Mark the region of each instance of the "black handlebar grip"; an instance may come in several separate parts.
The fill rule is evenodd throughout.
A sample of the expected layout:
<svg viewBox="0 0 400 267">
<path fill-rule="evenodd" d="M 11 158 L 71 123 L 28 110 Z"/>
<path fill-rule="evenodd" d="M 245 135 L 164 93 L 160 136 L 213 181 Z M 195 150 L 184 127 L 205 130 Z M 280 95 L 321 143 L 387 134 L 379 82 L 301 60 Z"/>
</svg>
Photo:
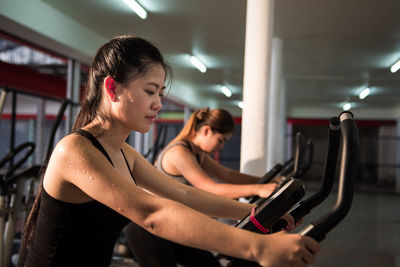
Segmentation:
<svg viewBox="0 0 400 267">
<path fill-rule="evenodd" d="M 344 219 L 351 207 L 354 191 L 354 187 L 358 157 L 359 143 L 359 138 L 358 131 L 351 112 L 342 112 L 340 115 L 342 139 L 343 137 L 341 160 L 339 185 L 337 201 L 335 205 L 330 212 L 323 216 L 315 222 L 312 223 L 300 232 L 300 234 L 310 236 L 319 242 L 323 240 L 328 232 Z"/>
</svg>

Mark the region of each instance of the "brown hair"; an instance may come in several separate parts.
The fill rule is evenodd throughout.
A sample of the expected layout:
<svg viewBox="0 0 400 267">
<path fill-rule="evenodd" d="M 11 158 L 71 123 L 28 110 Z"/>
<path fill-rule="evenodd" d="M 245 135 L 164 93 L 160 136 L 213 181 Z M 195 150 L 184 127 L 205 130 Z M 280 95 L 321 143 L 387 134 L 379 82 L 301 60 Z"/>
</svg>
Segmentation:
<svg viewBox="0 0 400 267">
<path fill-rule="evenodd" d="M 209 109 L 208 107 L 204 107 L 199 109 L 192 113 L 189 119 L 181 131 L 170 143 L 171 144 L 181 140 L 186 140 L 191 141 L 194 137 L 197 131 L 203 126 L 210 126 L 211 130 L 222 134 L 229 133 L 233 133 L 234 129 L 234 121 L 231 114 L 227 111 L 223 109 Z"/>
</svg>

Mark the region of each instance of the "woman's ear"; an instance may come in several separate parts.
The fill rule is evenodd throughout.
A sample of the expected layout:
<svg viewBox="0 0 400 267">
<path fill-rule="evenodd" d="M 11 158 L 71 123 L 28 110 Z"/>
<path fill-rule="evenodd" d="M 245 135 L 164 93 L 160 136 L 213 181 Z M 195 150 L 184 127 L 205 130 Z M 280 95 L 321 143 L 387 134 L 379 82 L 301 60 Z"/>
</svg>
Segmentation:
<svg viewBox="0 0 400 267">
<path fill-rule="evenodd" d="M 204 125 L 206 126 L 202 126 L 201 128 L 203 135 L 208 136 L 206 135 L 212 134 L 212 130 L 210 126 L 208 125 Z"/>
<path fill-rule="evenodd" d="M 114 79 L 109 76 L 107 76 L 104 81 L 104 85 L 107 92 L 112 102 L 115 102 L 116 100 L 116 83 Z"/>
</svg>

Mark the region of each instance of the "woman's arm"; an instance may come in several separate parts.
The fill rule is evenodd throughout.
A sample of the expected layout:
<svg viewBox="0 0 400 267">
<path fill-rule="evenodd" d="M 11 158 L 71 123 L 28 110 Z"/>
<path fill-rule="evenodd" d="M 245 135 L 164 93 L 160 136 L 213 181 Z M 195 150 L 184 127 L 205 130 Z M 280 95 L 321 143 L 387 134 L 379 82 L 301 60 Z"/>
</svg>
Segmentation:
<svg viewBox="0 0 400 267">
<path fill-rule="evenodd" d="M 224 224 L 175 201 L 150 194 L 136 186 L 130 179 L 120 176 L 102 154 L 87 141 L 80 137 L 74 136 L 74 140 L 57 145 L 53 153 L 49 166 L 52 173 L 47 177 L 50 184 L 56 184 L 60 188 L 67 184 L 73 185 L 78 188 L 88 196 L 100 202 L 128 218 L 155 235 L 186 245 L 202 249 L 211 250 L 237 257 L 259 262 L 266 267 L 276 263 L 280 266 L 289 266 L 294 263 L 301 263 L 302 259 L 308 262 L 313 262 L 315 253 L 319 250 L 318 243 L 309 238 L 294 234 L 284 234 L 261 235 L 250 232 Z M 153 167 L 143 164 L 144 160 L 135 159 L 135 176 L 143 183 L 145 171 Z M 157 178 L 150 178 L 150 185 L 162 177 Z M 147 175 L 153 175 L 158 172 L 154 171 Z M 137 173 L 136 167 L 140 169 Z"/>
<path fill-rule="evenodd" d="M 172 148 L 171 148 L 164 154 L 162 162 L 158 162 L 158 164 L 162 164 L 163 168 L 170 167 L 174 168 L 177 172 L 184 176 L 193 186 L 212 193 L 215 194 L 230 198 L 234 198 L 247 197 L 257 195 L 261 197 L 266 197 L 270 195 L 276 187 L 276 184 L 267 184 L 263 185 L 259 184 L 241 184 L 219 183 L 209 176 L 203 168 L 199 164 L 193 154 L 186 148 L 182 146 L 177 146 Z M 205 164 L 210 165 L 210 158 L 208 155 L 205 159 Z"/>
<path fill-rule="evenodd" d="M 258 182 L 260 178 L 256 176 L 245 174 L 235 170 L 233 170 L 222 165 L 210 156 L 206 154 L 203 161 L 202 166 L 203 168 L 210 176 L 215 177 L 224 182 L 234 184 L 254 184 Z"/>
<path fill-rule="evenodd" d="M 192 186 L 185 185 L 160 172 L 143 158 L 137 151 L 130 147 L 129 153 L 135 157 L 134 175 L 138 185 L 151 192 L 159 196 L 171 199 L 177 201 L 212 217 L 232 219 L 238 220 L 243 218 L 248 214 L 249 214 L 254 205 L 244 203 L 231 199 L 210 193 Z"/>
<path fill-rule="evenodd" d="M 98 149 L 95 148 L 86 138 L 76 135 L 72 135 L 63 139 L 56 147 L 51 158 L 45 178 L 44 183 L 45 187 L 53 193 L 52 196 L 62 200 L 71 201 L 71 197 L 74 193 L 73 199 L 83 198 L 83 200 L 88 199 L 81 193 L 76 194 L 77 187 L 92 198 L 109 202 L 114 200 L 113 198 L 123 194 L 128 194 L 124 188 L 129 188 L 133 186 L 133 191 L 144 192 L 142 188 L 136 186 L 130 177 L 122 177 Z M 133 174 L 138 185 L 154 194 L 180 202 L 209 216 L 232 219 L 241 219 L 249 213 L 253 207 L 253 205 L 226 198 L 189 186 L 184 185 L 159 172 L 136 151 L 128 145 L 124 145 L 124 150 L 130 163 L 133 167 Z M 122 191 L 114 189 L 120 182 Z M 103 195 L 103 191 L 113 189 L 107 194 Z M 63 177 L 56 179 L 53 177 Z M 124 184 L 132 184 L 129 186 Z"/>
</svg>

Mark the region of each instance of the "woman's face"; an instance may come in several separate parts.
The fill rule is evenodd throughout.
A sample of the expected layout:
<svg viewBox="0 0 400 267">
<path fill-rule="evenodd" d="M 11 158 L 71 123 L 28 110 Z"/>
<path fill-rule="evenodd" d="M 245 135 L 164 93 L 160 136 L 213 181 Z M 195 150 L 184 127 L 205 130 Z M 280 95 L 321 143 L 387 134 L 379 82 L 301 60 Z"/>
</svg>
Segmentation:
<svg viewBox="0 0 400 267">
<path fill-rule="evenodd" d="M 129 83 L 125 86 L 118 84 L 116 91 L 116 100 L 112 102 L 112 111 L 113 117 L 118 119 L 121 124 L 130 131 L 133 130 L 143 133 L 149 131 L 151 124 L 155 122 L 158 113 L 162 107 L 162 100 L 165 88 L 165 71 L 161 64 L 154 64 L 148 71 Z"/>
<path fill-rule="evenodd" d="M 205 151 L 211 154 L 219 151 L 223 149 L 225 142 L 229 140 L 231 138 L 232 134 L 233 133 L 227 133 L 223 134 L 216 131 L 212 131 L 212 129 L 208 126 L 205 127 L 207 128 L 203 128 L 202 139 L 201 138 L 200 148 Z"/>
</svg>

